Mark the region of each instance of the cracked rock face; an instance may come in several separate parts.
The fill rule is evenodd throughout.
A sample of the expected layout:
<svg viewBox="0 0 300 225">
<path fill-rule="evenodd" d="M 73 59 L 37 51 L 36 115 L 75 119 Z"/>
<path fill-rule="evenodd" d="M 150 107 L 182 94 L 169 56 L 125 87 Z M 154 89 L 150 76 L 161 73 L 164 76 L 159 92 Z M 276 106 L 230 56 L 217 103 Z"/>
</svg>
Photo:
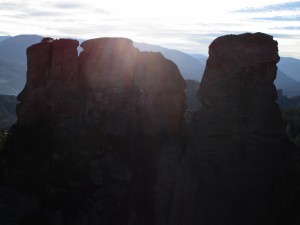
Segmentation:
<svg viewBox="0 0 300 225">
<path fill-rule="evenodd" d="M 273 82 L 276 76 L 277 69 L 276 64 L 279 60 L 277 42 L 270 36 L 260 33 L 248 34 L 221 36 L 213 41 L 209 48 L 209 56 L 204 74 L 199 89 L 198 96 L 202 103 L 202 107 L 194 113 L 187 148 L 180 169 L 175 193 L 174 216 L 174 224 L 196 224 L 222 225 L 243 224 L 271 224 L 276 216 L 276 207 L 274 201 L 274 192 L 277 180 L 283 175 L 284 167 L 283 125 L 279 108 L 275 103 L 277 93 Z"/>
</svg>

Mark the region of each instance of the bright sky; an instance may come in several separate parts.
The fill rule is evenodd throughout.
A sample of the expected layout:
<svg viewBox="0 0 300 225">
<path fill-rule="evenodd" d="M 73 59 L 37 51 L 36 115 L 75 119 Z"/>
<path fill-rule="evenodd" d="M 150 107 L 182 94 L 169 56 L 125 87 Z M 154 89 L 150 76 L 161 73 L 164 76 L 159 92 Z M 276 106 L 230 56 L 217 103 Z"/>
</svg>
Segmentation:
<svg viewBox="0 0 300 225">
<path fill-rule="evenodd" d="M 85 39 L 108 36 L 127 37 L 135 41 L 158 45 L 169 48 L 177 49 L 188 53 L 207 54 L 209 44 L 217 37 L 228 34 L 236 34 L 248 32 L 262 32 L 272 35 L 279 43 L 280 55 L 300 58 L 300 1 L 278 0 L 184 0 L 97 0 L 34 0 L 0 0 L 0 35 L 36 34 L 55 37 L 69 37 L 81 39 Z"/>
</svg>

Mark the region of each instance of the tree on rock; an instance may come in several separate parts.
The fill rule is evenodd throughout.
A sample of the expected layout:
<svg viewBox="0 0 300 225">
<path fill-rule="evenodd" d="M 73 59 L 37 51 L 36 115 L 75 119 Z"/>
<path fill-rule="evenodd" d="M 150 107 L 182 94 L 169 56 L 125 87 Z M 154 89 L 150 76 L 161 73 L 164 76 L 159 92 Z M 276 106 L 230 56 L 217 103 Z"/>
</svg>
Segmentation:
<svg viewBox="0 0 300 225">
<path fill-rule="evenodd" d="M 55 40 L 51 37 L 43 37 L 41 41 L 42 42 L 48 42 L 49 43 L 54 41 Z"/>
</svg>

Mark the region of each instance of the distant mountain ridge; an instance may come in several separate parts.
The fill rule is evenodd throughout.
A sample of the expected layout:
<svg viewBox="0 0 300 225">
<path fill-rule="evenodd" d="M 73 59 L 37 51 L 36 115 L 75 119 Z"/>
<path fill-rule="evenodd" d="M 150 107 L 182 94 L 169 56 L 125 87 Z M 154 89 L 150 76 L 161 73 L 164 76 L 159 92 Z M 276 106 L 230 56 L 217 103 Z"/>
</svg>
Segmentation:
<svg viewBox="0 0 300 225">
<path fill-rule="evenodd" d="M 11 36 L 0 36 L 0 42 L 5 40 L 6 39 L 11 38 Z"/>
<path fill-rule="evenodd" d="M 20 64 L 24 64 L 26 65 L 27 60 L 26 53 L 26 49 L 30 46 L 41 41 L 42 37 L 43 36 L 35 35 L 20 35 L 8 38 L 0 42 L 0 59 L 1 61 L 12 62 Z"/>
<path fill-rule="evenodd" d="M 195 58 L 199 61 L 205 66 L 206 64 L 206 62 L 208 58 L 208 56 L 201 54 L 190 54 L 191 56 Z"/>
<path fill-rule="evenodd" d="M 300 82 L 300 60 L 298 59 L 293 58 L 289 57 L 281 57 L 281 58 L 278 64 L 277 64 L 280 69 L 287 74 L 288 74 L 288 76 L 299 82 Z"/>
<path fill-rule="evenodd" d="M 283 90 L 283 94 L 289 96 L 296 96 L 300 95 L 300 82 L 297 81 L 290 77 L 280 69 L 278 69 L 277 72 L 277 77 L 274 82 L 277 89 L 279 89 Z"/>
<path fill-rule="evenodd" d="M 34 35 L 17 35 L 19 36 L 10 37 L 4 36 L 0 37 L 0 54 L 0 94 L 17 95 L 23 88 L 25 84 L 26 80 L 27 62 L 26 49 L 30 46 L 36 43 L 41 41 L 42 36 Z"/>
</svg>

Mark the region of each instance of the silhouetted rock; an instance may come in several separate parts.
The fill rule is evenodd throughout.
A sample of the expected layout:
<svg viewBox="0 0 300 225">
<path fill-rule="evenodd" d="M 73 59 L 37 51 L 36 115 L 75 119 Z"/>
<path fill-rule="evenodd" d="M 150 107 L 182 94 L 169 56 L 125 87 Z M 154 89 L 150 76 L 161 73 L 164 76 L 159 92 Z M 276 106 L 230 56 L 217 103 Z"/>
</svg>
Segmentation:
<svg viewBox="0 0 300 225">
<path fill-rule="evenodd" d="M 278 192 L 276 184 L 284 175 L 285 167 L 285 149 L 283 135 L 283 125 L 279 108 L 275 103 L 277 93 L 273 82 L 276 76 L 276 64 L 279 60 L 277 42 L 270 36 L 260 33 L 248 34 L 221 36 L 213 41 L 209 48 L 209 56 L 204 74 L 200 86 L 198 95 L 203 105 L 198 111 L 194 113 L 187 148 L 179 172 L 173 208 L 173 220 L 171 224 L 190 225 L 196 224 L 211 225 L 256 224 L 254 225 L 284 224 L 276 220 L 281 205 L 278 203 L 274 193 Z"/>
<path fill-rule="evenodd" d="M 140 131 L 148 135 L 155 135 L 159 132 L 164 130 L 170 133 L 179 131 L 183 114 L 185 109 L 182 103 L 186 100 L 183 92 L 185 88 L 185 83 L 174 63 L 164 58 L 160 53 L 140 52 L 136 49 L 132 47 L 132 42 L 127 39 L 108 39 L 102 38 L 87 41 L 82 44 L 84 50 L 80 56 L 80 71 L 86 82 L 86 87 L 97 99 L 91 98 L 91 100 L 95 100 L 100 107 L 106 107 L 105 112 L 112 119 L 106 120 L 115 124 L 106 124 L 107 129 L 111 129 L 110 133 L 127 135 L 132 130 L 142 129 Z"/>
<path fill-rule="evenodd" d="M 156 214 L 153 200 L 161 153 L 181 132 L 185 107 L 185 83 L 176 65 L 158 53 L 141 52 L 132 46 L 132 40 L 120 38 L 100 38 L 87 41 L 82 44 L 83 51 L 77 56 L 78 41 L 64 39 L 38 43 L 27 49 L 28 61 L 27 84 L 18 97 L 20 103 L 17 108 L 18 121 L 14 128 L 6 151 L 2 153 L 4 173 L 2 179 L 6 185 L 1 187 L 11 186 L 10 195 L 16 196 L 11 200 L 0 195 L 0 201 L 5 207 L 0 206 L 0 221 L 6 221 L 5 213 L 16 207 L 11 218 L 24 224 L 130 224 L 135 225 L 152 224 Z M 26 205 L 26 211 L 21 211 L 16 205 Z M 180 150 L 181 140 L 175 143 Z"/>
<path fill-rule="evenodd" d="M 299 220 L 299 173 L 300 158 L 299 149 L 285 138 L 282 118 L 276 101 L 277 93 L 273 82 L 276 76 L 276 64 L 279 60 L 277 42 L 269 35 L 257 33 L 255 34 L 230 35 L 217 38 L 210 46 L 206 69 L 198 91 L 202 106 L 194 112 L 189 111 L 186 115 L 188 124 L 184 122 L 186 84 L 175 64 L 163 57 L 161 53 L 141 52 L 132 46 L 132 41 L 124 38 L 100 38 L 82 42 L 83 51 L 77 56 L 78 41 L 64 39 L 38 43 L 27 50 L 28 61 L 27 84 L 18 97 L 17 122 L 12 128 L 6 147 L 0 154 L 0 224 L 11 225 L 15 224 L 76 225 L 237 225 L 297 225 Z"/>
<path fill-rule="evenodd" d="M 79 103 L 81 99 L 75 94 L 79 85 L 77 74 L 77 64 L 78 58 L 76 49 L 79 44 L 78 41 L 73 40 L 61 39 L 51 43 L 47 42 L 44 42 L 36 44 L 27 49 L 28 61 L 27 81 L 24 90 L 17 96 L 20 103 L 17 108 L 18 122 L 18 126 L 30 129 L 37 126 L 40 126 L 40 120 L 44 119 L 43 124 L 48 129 L 48 125 L 59 131 L 61 125 L 68 121 L 58 121 L 62 117 L 72 117 L 76 120 L 75 115 L 79 111 L 69 106 L 75 101 Z"/>
</svg>

